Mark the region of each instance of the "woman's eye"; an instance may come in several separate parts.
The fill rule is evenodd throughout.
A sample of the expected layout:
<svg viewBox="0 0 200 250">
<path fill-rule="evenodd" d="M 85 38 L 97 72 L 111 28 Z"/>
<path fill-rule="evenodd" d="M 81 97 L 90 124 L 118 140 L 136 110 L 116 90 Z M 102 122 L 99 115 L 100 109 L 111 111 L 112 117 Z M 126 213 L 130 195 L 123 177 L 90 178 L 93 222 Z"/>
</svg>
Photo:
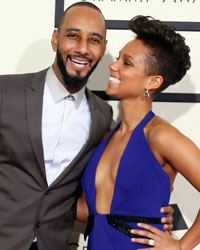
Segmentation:
<svg viewBox="0 0 200 250">
<path fill-rule="evenodd" d="M 132 63 L 128 62 L 129 61 L 124 61 L 124 64 L 128 66 L 133 66 Z"/>
</svg>

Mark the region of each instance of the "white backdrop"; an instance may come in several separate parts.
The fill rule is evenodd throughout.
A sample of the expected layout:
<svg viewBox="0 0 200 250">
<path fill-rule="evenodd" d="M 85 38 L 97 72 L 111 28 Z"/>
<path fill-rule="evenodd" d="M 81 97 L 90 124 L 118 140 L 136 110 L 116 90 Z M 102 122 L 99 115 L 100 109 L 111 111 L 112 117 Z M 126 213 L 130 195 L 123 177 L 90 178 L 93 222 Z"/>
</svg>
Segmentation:
<svg viewBox="0 0 200 250">
<path fill-rule="evenodd" d="M 50 66 L 53 62 L 55 55 L 51 48 L 50 39 L 54 28 L 55 6 L 55 0 L 0 0 L 0 28 L 1 33 L 0 60 L 0 74 L 7 74 L 33 72 Z M 200 0 L 127 0 L 90 0 L 95 4 L 100 7 L 107 19 L 118 20 L 128 20 L 137 14 L 151 15 L 164 21 L 187 21 L 200 22 Z M 190 103 L 154 102 L 153 107 L 154 112 L 170 122 L 191 139 L 200 147 L 200 120 L 199 116 L 200 112 L 200 103 Z M 109 72 L 108 71 L 108 66 L 118 54 L 119 49 L 129 40 L 133 37 L 132 32 L 125 30 L 108 30 L 107 37 L 109 41 L 105 56 L 91 78 L 88 85 L 91 90 L 104 90 L 107 84 Z M 185 93 L 200 93 L 199 74 L 199 66 L 198 61 L 200 57 L 200 32 L 181 31 L 180 33 L 186 37 L 186 42 L 191 48 L 192 67 L 182 81 L 175 86 L 169 88 L 164 92 Z M 200 200 L 199 193 L 182 177 L 178 175 L 175 182 L 171 199 L 171 203 L 176 203 L 181 211 L 184 219 L 189 227 L 194 219 L 199 208 Z M 75 232 L 72 237 L 71 242 L 79 242 L 79 248 L 73 247 L 71 249 L 86 249 L 86 244 L 81 236 Z M 118 101 L 108 101 L 113 106 L 115 122 L 120 119 L 120 107 Z M 175 231 L 175 236 L 178 237 L 185 233 L 185 230 Z M 83 230 L 84 225 L 76 224 L 75 231 Z M 65 8 L 72 3 L 77 1 L 65 0 Z"/>
</svg>

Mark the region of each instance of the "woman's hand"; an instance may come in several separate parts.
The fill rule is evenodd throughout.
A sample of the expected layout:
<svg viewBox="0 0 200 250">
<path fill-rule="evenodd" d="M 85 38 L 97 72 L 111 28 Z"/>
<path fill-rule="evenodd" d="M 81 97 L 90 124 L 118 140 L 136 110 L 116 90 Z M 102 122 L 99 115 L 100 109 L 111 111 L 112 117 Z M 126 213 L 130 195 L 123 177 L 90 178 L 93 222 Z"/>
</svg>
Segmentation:
<svg viewBox="0 0 200 250">
<path fill-rule="evenodd" d="M 178 240 L 173 239 L 169 232 L 164 232 L 150 225 L 142 223 L 138 223 L 137 225 L 146 230 L 142 230 L 132 229 L 130 233 L 135 234 L 140 236 L 147 237 L 147 239 L 143 238 L 132 238 L 131 241 L 133 241 L 133 242 L 152 246 L 152 248 L 148 248 L 148 249 L 157 250 L 181 250 L 180 243 Z M 146 248 L 145 249 L 141 248 L 137 250 L 145 250 Z"/>
<path fill-rule="evenodd" d="M 166 217 L 162 217 L 161 222 L 164 224 L 163 227 L 165 230 L 170 232 L 171 235 L 171 231 L 173 227 L 173 215 L 172 217 L 174 210 L 172 206 L 168 206 L 166 207 L 162 207 L 160 212 L 162 213 L 166 213 L 167 215 Z"/>
</svg>

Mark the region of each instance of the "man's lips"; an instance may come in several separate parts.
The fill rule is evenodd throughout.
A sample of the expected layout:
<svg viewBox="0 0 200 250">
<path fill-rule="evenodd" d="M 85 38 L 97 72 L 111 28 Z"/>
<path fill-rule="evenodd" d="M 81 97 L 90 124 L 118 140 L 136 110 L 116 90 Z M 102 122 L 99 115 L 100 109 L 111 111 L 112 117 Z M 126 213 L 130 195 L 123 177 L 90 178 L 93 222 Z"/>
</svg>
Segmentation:
<svg viewBox="0 0 200 250">
<path fill-rule="evenodd" d="M 77 57 L 68 56 L 68 59 L 71 63 L 75 69 L 82 70 L 90 66 L 92 61 L 92 60 L 87 58 Z"/>
</svg>

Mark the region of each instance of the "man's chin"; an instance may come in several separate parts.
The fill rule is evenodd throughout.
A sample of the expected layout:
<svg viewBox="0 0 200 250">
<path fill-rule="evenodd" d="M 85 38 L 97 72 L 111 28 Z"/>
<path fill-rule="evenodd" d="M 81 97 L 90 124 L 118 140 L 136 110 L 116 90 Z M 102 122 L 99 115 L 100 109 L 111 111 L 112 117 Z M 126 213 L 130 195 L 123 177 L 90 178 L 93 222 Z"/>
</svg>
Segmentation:
<svg viewBox="0 0 200 250">
<path fill-rule="evenodd" d="M 87 71 L 88 72 L 84 72 L 76 71 L 78 72 L 73 73 L 75 72 L 71 73 L 73 72 L 68 72 L 69 76 L 75 78 L 83 79 L 87 76 L 89 72 Z"/>
<path fill-rule="evenodd" d="M 68 77 L 74 80 L 83 81 L 84 81 L 87 75 L 87 74 L 82 75 L 72 74 L 67 75 L 70 76 Z M 88 80 L 88 77 L 87 78 Z"/>
</svg>

